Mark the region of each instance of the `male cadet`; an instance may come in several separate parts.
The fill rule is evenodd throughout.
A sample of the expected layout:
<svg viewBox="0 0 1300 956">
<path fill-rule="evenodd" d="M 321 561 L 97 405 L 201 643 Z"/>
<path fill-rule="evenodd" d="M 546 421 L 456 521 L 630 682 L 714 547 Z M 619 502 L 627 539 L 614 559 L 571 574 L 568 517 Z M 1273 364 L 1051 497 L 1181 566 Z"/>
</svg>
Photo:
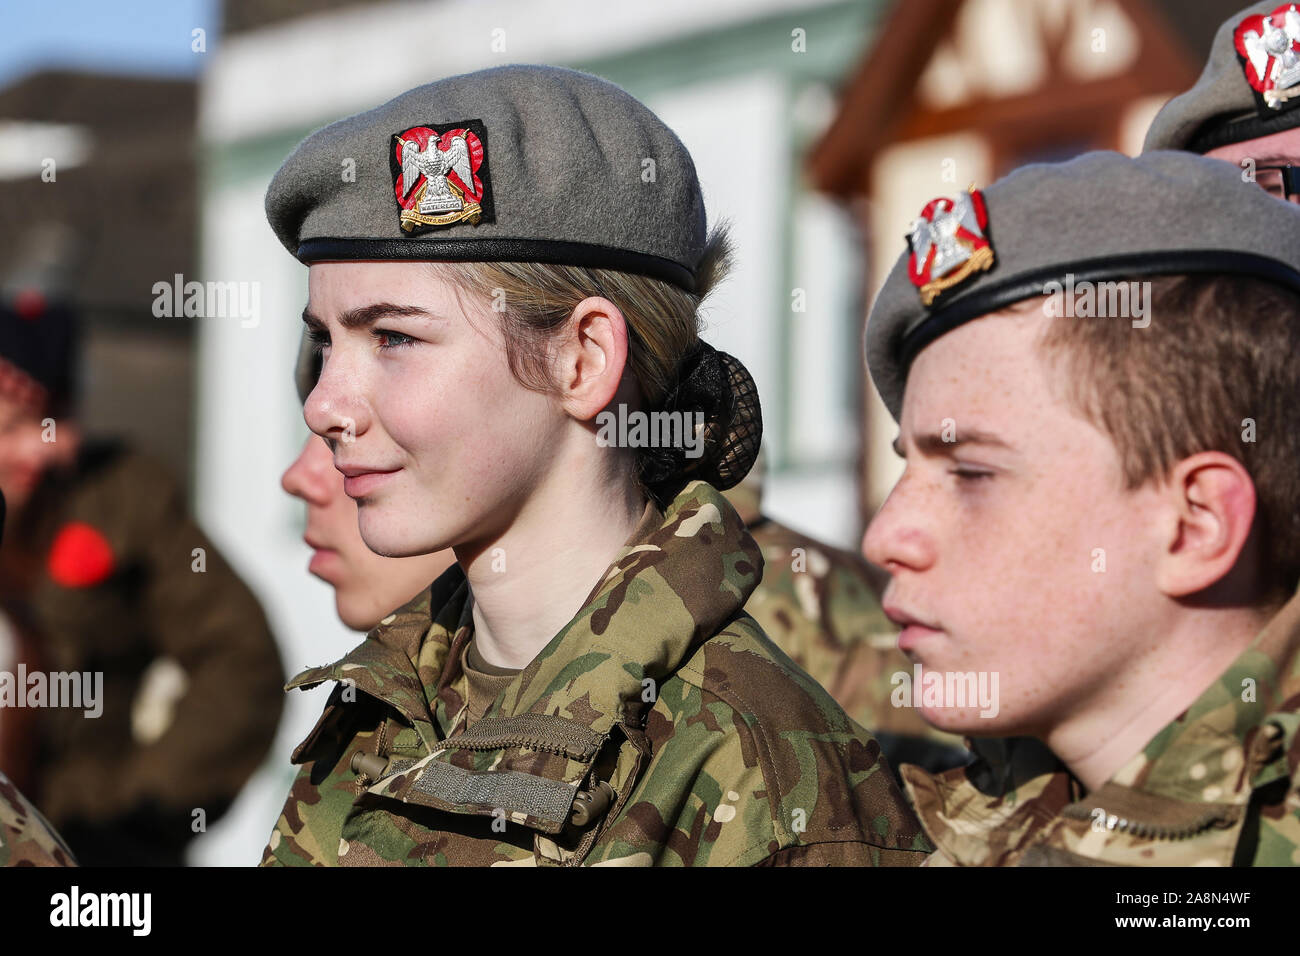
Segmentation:
<svg viewBox="0 0 1300 956">
<path fill-rule="evenodd" d="M 1273 196 L 1300 203 L 1300 5 L 1269 0 L 1242 10 L 1220 25 L 1213 42 L 1210 57 L 1200 78 L 1191 89 L 1169 101 L 1158 113 L 1147 134 L 1144 152 L 1166 149 L 1185 150 L 1235 163 Z"/>
<path fill-rule="evenodd" d="M 1294 407 L 1300 379 L 1300 215 L 1249 184 L 1230 165 L 1167 150 L 1134 158 L 1095 152 L 1062 164 L 1027 166 L 985 190 L 929 203 L 873 307 L 867 331 L 867 361 L 876 386 L 899 424 L 906 471 L 866 533 L 864 554 L 893 575 L 882 604 L 902 630 L 898 646 L 942 683 L 921 696 L 923 717 L 943 729 L 974 735 L 1038 739 L 1048 750 L 932 775 L 908 766 L 901 771 L 926 831 L 939 848 L 930 865 L 1141 864 L 1300 865 L 1300 474 L 1300 424 Z M 998 706 L 981 712 L 960 694 L 978 680 L 998 688 Z"/>
<path fill-rule="evenodd" d="M 764 556 L 763 577 L 745 607 L 773 642 L 832 695 L 850 717 L 874 734 L 895 774 L 902 763 L 912 763 L 936 772 L 963 765 L 970 758 L 959 737 L 932 728 L 910 707 L 894 707 L 897 674 L 912 675 L 912 666 L 897 648 L 897 630 L 881 611 L 874 570 L 860 556 L 834 548 L 770 518 L 761 511 L 765 458 L 762 454 L 741 484 L 725 492 Z"/>
</svg>

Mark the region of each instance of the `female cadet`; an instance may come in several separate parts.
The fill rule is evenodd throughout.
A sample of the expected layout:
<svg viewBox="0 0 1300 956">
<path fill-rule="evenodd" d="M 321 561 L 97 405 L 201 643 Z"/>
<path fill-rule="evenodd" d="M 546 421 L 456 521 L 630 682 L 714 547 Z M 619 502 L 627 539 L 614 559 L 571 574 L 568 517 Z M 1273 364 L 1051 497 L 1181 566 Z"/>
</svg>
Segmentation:
<svg viewBox="0 0 1300 956">
<path fill-rule="evenodd" d="M 312 134 L 288 159 L 268 189 L 267 212 L 279 239 L 310 268 L 305 322 L 324 353 L 321 375 L 304 408 L 308 425 L 331 444 L 366 545 L 379 554 L 402 557 L 452 547 L 458 562 L 338 662 L 301 673 L 291 687 L 338 681 L 318 725 L 293 755 L 302 766 L 264 855 L 264 864 L 686 864 L 916 864 L 928 849 L 873 740 L 776 648 L 741 609 L 762 573 L 760 552 L 719 490 L 740 481 L 755 457 L 761 430 L 754 384 L 739 362 L 699 341 L 697 307 L 725 270 L 725 239 L 706 235 L 703 202 L 691 158 L 669 129 L 627 93 L 588 74 L 515 65 L 442 80 Z"/>
</svg>

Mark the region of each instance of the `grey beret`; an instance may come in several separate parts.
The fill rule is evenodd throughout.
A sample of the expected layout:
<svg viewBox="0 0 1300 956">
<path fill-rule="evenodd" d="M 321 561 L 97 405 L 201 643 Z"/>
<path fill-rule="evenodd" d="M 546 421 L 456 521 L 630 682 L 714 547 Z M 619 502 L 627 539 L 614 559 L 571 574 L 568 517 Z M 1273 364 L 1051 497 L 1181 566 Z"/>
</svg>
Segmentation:
<svg viewBox="0 0 1300 956">
<path fill-rule="evenodd" d="M 322 128 L 304 139 L 276 174 L 265 197 L 268 218 L 282 244 L 302 262 L 350 260 L 536 261 L 613 269 L 658 277 L 692 291 L 706 240 L 705 208 L 694 164 L 677 136 L 645 106 L 616 86 L 592 75 L 555 67 L 512 65 L 456 76 L 413 89 L 372 110 Z"/>
<path fill-rule="evenodd" d="M 1300 211 L 1242 179 L 1235 165 L 1186 152 L 1162 151 L 1131 158 L 1112 152 L 1092 152 L 1063 163 L 1029 165 L 1016 170 L 981 193 L 931 202 L 912 228 L 911 246 L 894 265 L 871 310 L 866 333 L 866 357 L 871 376 L 891 414 L 899 418 L 907 375 L 914 357 L 933 340 L 969 321 L 1024 300 L 1056 291 L 1047 284 L 1200 273 L 1242 274 L 1272 281 L 1300 292 Z"/>
<path fill-rule="evenodd" d="M 1213 41 L 1210 56 L 1200 78 L 1191 89 L 1169 101 L 1156 116 L 1146 136 L 1144 151 L 1182 149 L 1198 153 L 1280 132 L 1300 125 L 1300 70 L 1287 69 L 1277 53 L 1300 52 L 1300 9 L 1297 4 L 1266 0 L 1239 11 L 1220 26 Z"/>
</svg>

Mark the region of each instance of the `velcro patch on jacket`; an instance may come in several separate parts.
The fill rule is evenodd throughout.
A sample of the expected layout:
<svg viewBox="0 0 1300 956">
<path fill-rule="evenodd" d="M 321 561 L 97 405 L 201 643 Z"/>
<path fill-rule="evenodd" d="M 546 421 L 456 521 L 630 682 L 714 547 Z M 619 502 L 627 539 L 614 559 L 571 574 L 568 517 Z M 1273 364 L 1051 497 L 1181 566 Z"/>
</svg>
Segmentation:
<svg viewBox="0 0 1300 956">
<path fill-rule="evenodd" d="M 567 823 L 577 792 L 577 781 L 569 782 L 507 769 L 482 771 L 469 770 L 440 760 L 436 754 L 388 775 L 369 788 L 368 793 L 453 812 L 485 816 L 497 816 L 551 834 L 559 833 Z"/>
</svg>

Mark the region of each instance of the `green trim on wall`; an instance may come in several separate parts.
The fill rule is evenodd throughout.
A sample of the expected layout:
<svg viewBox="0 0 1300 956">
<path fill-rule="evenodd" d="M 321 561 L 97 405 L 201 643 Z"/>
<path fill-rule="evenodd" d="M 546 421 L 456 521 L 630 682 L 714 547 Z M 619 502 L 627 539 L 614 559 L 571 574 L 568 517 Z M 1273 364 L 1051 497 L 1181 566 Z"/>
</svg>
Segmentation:
<svg viewBox="0 0 1300 956">
<path fill-rule="evenodd" d="M 863 54 L 880 18 L 893 6 L 888 0 L 853 0 L 768 16 L 741 24 L 714 29 L 606 57 L 584 58 L 567 65 L 598 74 L 620 85 L 638 97 L 745 73 L 766 70 L 795 79 L 806 77 L 842 82 Z M 797 27 L 806 30 L 806 53 L 793 53 L 791 32 Z"/>
</svg>

